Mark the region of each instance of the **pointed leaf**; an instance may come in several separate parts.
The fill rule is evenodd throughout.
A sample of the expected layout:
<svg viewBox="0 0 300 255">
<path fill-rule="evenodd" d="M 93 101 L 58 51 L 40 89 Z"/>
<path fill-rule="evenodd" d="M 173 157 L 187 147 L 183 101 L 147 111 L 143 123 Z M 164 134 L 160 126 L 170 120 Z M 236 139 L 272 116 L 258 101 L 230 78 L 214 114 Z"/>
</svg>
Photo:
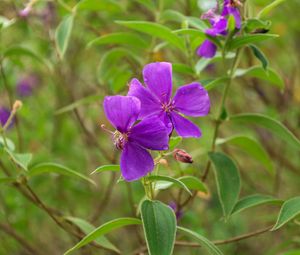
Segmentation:
<svg viewBox="0 0 300 255">
<path fill-rule="evenodd" d="M 184 176 L 179 178 L 178 179 L 178 180 L 185 184 L 188 189 L 191 190 L 201 191 L 202 192 L 207 193 L 208 191 L 206 186 L 200 179 L 193 176 Z"/>
<path fill-rule="evenodd" d="M 5 150 L 15 164 L 16 164 L 23 169 L 27 171 L 28 170 L 28 166 L 32 159 L 32 154 L 28 153 L 15 153 L 9 150 L 10 149 L 5 149 Z"/>
<path fill-rule="evenodd" d="M 228 43 L 227 46 L 228 49 L 231 50 L 242 47 L 243 46 L 254 43 L 264 41 L 268 39 L 274 38 L 278 37 L 278 35 L 272 34 L 250 34 L 246 35 L 235 38 Z"/>
<path fill-rule="evenodd" d="M 223 211 L 224 217 L 227 219 L 231 214 L 234 207 L 238 200 L 241 185 L 240 180 L 240 176 L 237 167 L 231 158 L 230 158 L 224 154 L 219 152 L 209 153 L 209 156 L 214 165 L 215 175 L 216 179 L 219 198 Z"/>
<path fill-rule="evenodd" d="M 274 0 L 274 1 L 265 7 L 259 12 L 257 16 L 258 18 L 262 18 L 269 14 L 269 12 L 270 12 L 276 7 L 280 4 L 286 1 L 287 0 Z"/>
<path fill-rule="evenodd" d="M 98 167 L 98 168 L 91 173 L 91 174 L 104 172 L 107 171 L 119 172 L 120 170 L 120 165 L 105 165 Z"/>
<path fill-rule="evenodd" d="M 296 148 L 300 149 L 300 142 L 298 138 L 282 124 L 278 121 L 267 116 L 261 114 L 249 113 L 245 113 L 247 114 L 242 114 L 234 115 L 229 118 L 230 121 L 245 123 L 254 124 L 261 126 L 269 130 L 282 139 L 287 143 Z"/>
<path fill-rule="evenodd" d="M 262 51 L 257 47 L 254 45 L 250 45 L 250 47 L 252 51 L 255 56 L 261 63 L 264 70 L 267 70 L 268 62 L 267 58 L 266 57 Z"/>
<path fill-rule="evenodd" d="M 178 136 L 174 137 L 171 137 L 169 143 L 169 150 L 172 151 L 182 142 L 182 137 Z"/>
<path fill-rule="evenodd" d="M 274 167 L 273 163 L 268 154 L 261 144 L 259 142 L 252 138 L 246 136 L 242 136 L 236 135 L 238 136 L 233 136 L 228 138 L 222 139 L 217 139 L 216 144 L 221 145 L 226 143 L 227 144 L 233 145 L 238 147 L 243 150 L 254 158 L 256 159 L 263 164 L 266 169 L 272 174 L 274 174 Z"/>
<path fill-rule="evenodd" d="M 64 255 L 70 254 L 72 252 L 90 243 L 95 240 L 99 237 L 112 231 L 119 228 L 130 225 L 136 225 L 141 224 L 141 220 L 140 220 L 136 218 L 119 218 L 108 222 L 102 225 L 91 232 L 73 247 L 64 253 Z"/>
<path fill-rule="evenodd" d="M 184 234 L 189 236 L 194 239 L 201 245 L 208 250 L 211 255 L 223 255 L 223 254 L 216 245 L 203 236 L 191 230 L 181 227 L 178 226 L 177 229 Z"/>
<path fill-rule="evenodd" d="M 40 163 L 42 164 L 38 164 L 30 168 L 30 169 L 28 172 L 28 176 L 34 176 L 46 173 L 54 173 L 71 177 L 82 179 L 91 183 L 95 185 L 95 182 L 91 179 L 80 173 L 64 166 L 59 164 L 53 163 Z"/>
<path fill-rule="evenodd" d="M 300 197 L 295 197 L 291 199 L 290 199 L 283 203 L 283 204 L 279 213 L 279 215 L 276 223 L 272 230 L 274 230 L 273 231 L 278 229 L 288 222 L 293 219 L 300 214 Z"/>
<path fill-rule="evenodd" d="M 246 209 L 261 205 L 269 204 L 280 205 L 284 202 L 271 196 L 266 195 L 254 194 L 256 195 L 252 195 L 245 197 L 238 201 L 234 208 L 232 212 L 232 214 L 238 213 L 245 210 Z"/>
<path fill-rule="evenodd" d="M 61 22 L 57 28 L 55 32 L 55 39 L 57 50 L 60 56 L 60 58 L 63 58 L 68 46 L 73 25 L 74 17 L 73 15 L 69 15 L 65 17 L 64 18 Z"/>
<path fill-rule="evenodd" d="M 150 255 L 171 255 L 173 250 L 176 234 L 176 218 L 173 210 L 168 206 L 164 204 L 159 201 L 155 201 L 145 200 L 142 204 L 141 209 L 141 213 L 144 231 L 146 239 L 148 250 Z"/>
</svg>

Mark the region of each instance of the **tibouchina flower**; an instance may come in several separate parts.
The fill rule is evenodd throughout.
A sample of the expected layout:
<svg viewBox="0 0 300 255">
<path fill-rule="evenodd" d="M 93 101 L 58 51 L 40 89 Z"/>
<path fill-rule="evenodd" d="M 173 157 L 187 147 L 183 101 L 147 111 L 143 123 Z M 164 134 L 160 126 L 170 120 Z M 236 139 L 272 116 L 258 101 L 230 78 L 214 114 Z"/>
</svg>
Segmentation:
<svg viewBox="0 0 300 255">
<path fill-rule="evenodd" d="M 33 74 L 31 74 L 19 80 L 17 84 L 16 91 L 19 97 L 26 97 L 31 96 L 35 88 L 37 87 L 39 80 L 37 76 Z"/>
<path fill-rule="evenodd" d="M 241 16 L 238 7 L 241 3 L 237 0 L 224 0 L 224 3 L 222 11 L 220 15 L 216 13 L 218 8 L 217 7 L 210 10 L 203 14 L 201 18 L 209 20 L 212 27 L 205 30 L 206 34 L 213 37 L 220 36 L 226 36 L 228 28 L 228 18 L 231 14 L 234 17 L 236 30 L 241 28 Z M 205 58 L 211 58 L 215 56 L 217 50 L 217 46 L 209 40 L 205 40 L 197 49 L 197 55 L 201 56 Z"/>
<path fill-rule="evenodd" d="M 126 181 L 131 181 L 139 179 L 154 169 L 154 162 L 150 154 L 146 149 L 155 150 L 167 150 L 169 141 L 168 132 L 164 124 L 159 118 L 155 116 L 141 120 L 138 124 L 135 124 L 141 111 L 141 103 L 138 98 L 130 96 L 110 96 L 104 98 L 104 110 L 107 118 L 116 129 L 116 130 L 113 134 L 113 140 L 115 145 L 118 149 L 122 150 L 120 166 L 122 175 Z"/>
<path fill-rule="evenodd" d="M 172 92 L 172 67 L 171 63 L 165 62 L 157 62 L 146 65 L 143 70 L 143 76 L 146 87 L 145 87 L 136 79 L 131 80 L 128 95 L 138 97 L 141 102 L 141 112 L 139 118 L 142 118 L 152 116 L 157 116 L 164 122 L 170 133 L 171 133 L 174 127 L 179 136 L 185 137 L 201 137 L 201 132 L 199 128 L 189 120 L 183 117 L 182 114 L 193 117 L 206 116 L 210 109 L 210 101 L 208 93 L 200 84 L 195 82 L 178 88 L 173 98 L 171 98 Z"/>
<path fill-rule="evenodd" d="M 10 116 L 10 112 L 9 109 L 8 109 L 4 107 L 0 107 L 0 123 L 3 128 Z"/>
</svg>

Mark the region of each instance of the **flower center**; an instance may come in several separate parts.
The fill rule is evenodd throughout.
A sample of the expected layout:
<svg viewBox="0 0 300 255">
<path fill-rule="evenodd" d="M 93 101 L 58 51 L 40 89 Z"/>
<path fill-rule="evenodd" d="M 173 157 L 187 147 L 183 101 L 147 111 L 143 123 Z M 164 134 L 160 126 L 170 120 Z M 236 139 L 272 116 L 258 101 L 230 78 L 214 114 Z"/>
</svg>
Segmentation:
<svg viewBox="0 0 300 255">
<path fill-rule="evenodd" d="M 173 102 L 170 101 L 169 103 L 162 103 L 162 108 L 165 112 L 169 113 L 174 110 L 175 107 L 174 106 Z"/>
<path fill-rule="evenodd" d="M 237 8 L 238 7 L 242 5 L 240 1 L 238 0 L 230 0 L 230 6 L 233 7 Z"/>
<path fill-rule="evenodd" d="M 121 150 L 123 149 L 125 145 L 128 140 L 128 134 L 126 133 L 122 133 L 118 131 L 115 131 L 113 134 L 113 139 L 114 145 L 115 145 L 117 149 Z"/>
</svg>

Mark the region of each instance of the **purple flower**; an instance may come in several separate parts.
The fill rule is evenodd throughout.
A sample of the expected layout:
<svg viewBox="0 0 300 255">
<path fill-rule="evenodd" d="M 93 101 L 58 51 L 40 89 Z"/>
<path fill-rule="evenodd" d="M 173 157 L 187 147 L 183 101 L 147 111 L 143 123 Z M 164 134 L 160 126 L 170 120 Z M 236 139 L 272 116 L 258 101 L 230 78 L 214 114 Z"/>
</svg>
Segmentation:
<svg viewBox="0 0 300 255">
<path fill-rule="evenodd" d="M 34 88 L 37 86 L 38 82 L 38 77 L 35 75 L 31 74 L 19 80 L 18 84 L 17 82 L 17 86 L 16 90 L 17 94 L 21 97 L 27 97 L 31 95 L 32 95 Z"/>
<path fill-rule="evenodd" d="M 0 123 L 3 128 L 9 118 L 10 114 L 10 110 L 5 107 L 0 107 Z"/>
<path fill-rule="evenodd" d="M 223 16 L 227 16 L 231 15 L 234 17 L 235 21 L 235 27 L 238 29 L 242 28 L 241 27 L 241 17 L 240 12 L 238 8 L 241 4 L 238 0 L 224 0 L 224 6 L 221 15 Z"/>
<path fill-rule="evenodd" d="M 178 210 L 178 206 L 177 206 L 176 202 L 172 201 L 169 203 L 169 207 L 175 212 L 175 214 L 177 221 L 181 219 L 183 216 L 183 212 L 182 210 Z"/>
<path fill-rule="evenodd" d="M 198 48 L 197 51 L 197 55 L 206 58 L 211 58 L 215 56 L 217 50 L 217 46 L 212 42 L 210 40 L 206 39 Z"/>
<path fill-rule="evenodd" d="M 154 150 L 168 150 L 168 140 L 169 142 L 168 132 L 164 124 L 155 116 L 143 119 L 138 124 L 134 125 L 141 111 L 141 103 L 138 98 L 130 96 L 110 96 L 104 98 L 104 109 L 106 116 L 113 126 L 117 129 L 113 134 L 113 140 L 116 147 L 122 150 L 121 159 L 121 163 L 120 163 L 122 175 L 126 181 L 131 181 L 136 180 L 146 175 L 147 173 L 152 171 L 154 167 L 153 159 L 147 149 Z"/>
<path fill-rule="evenodd" d="M 182 114 L 189 116 L 196 117 L 207 115 L 210 109 L 210 100 L 207 92 L 200 84 L 195 82 L 187 85 L 182 86 L 176 91 L 175 96 L 171 99 L 172 89 L 172 67 L 171 63 L 163 62 L 157 62 L 146 65 L 143 70 L 143 75 L 146 88 L 136 79 L 131 80 L 128 95 L 135 96 L 141 100 L 141 110 L 139 118 L 142 118 L 152 116 L 158 116 L 165 124 L 168 129 L 170 134 L 174 128 L 181 137 L 200 137 L 201 133 L 200 129 L 190 121 L 182 116 Z"/>
<path fill-rule="evenodd" d="M 28 6 L 23 9 L 18 12 L 20 13 L 18 13 L 21 18 L 25 18 L 28 17 L 31 11 L 31 6 Z"/>
</svg>

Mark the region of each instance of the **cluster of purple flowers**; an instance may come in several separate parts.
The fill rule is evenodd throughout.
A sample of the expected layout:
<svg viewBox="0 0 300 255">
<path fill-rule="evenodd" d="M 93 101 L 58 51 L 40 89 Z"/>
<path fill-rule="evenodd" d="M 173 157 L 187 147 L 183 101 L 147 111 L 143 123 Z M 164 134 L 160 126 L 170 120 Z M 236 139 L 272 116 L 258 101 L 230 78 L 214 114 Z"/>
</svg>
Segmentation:
<svg viewBox="0 0 300 255">
<path fill-rule="evenodd" d="M 120 164 L 122 175 L 126 181 L 130 181 L 137 180 L 153 170 L 154 166 L 154 162 L 148 150 L 155 150 L 159 151 L 168 150 L 169 139 L 174 129 L 180 137 L 200 137 L 201 133 L 200 129 L 183 115 L 194 117 L 198 117 L 208 115 L 210 108 L 210 101 L 208 93 L 200 84 L 195 82 L 187 85 L 181 86 L 176 92 L 174 98 L 171 97 L 172 91 L 172 67 L 171 63 L 163 62 L 157 62 L 146 65 L 143 70 L 143 75 L 145 86 L 137 79 L 132 79 L 129 84 L 129 91 L 127 96 L 109 96 L 104 98 L 104 110 L 107 118 L 116 129 L 113 133 L 113 140 L 116 147 L 122 151 Z"/>
<path fill-rule="evenodd" d="M 240 30 L 241 26 L 241 17 L 240 12 L 238 8 L 241 4 L 238 0 L 224 0 L 223 10 L 222 8 L 221 14 L 218 14 L 219 7 L 218 5 L 214 8 L 209 10 L 200 18 L 204 19 L 209 20 L 210 24 L 211 24 L 211 28 L 205 30 L 205 33 L 209 36 L 213 37 L 222 36 L 226 36 L 228 32 L 228 21 L 230 16 L 233 16 L 235 23 L 235 28 Z M 197 49 L 197 54 L 202 57 L 207 58 L 211 58 L 215 56 L 217 49 L 217 45 L 207 38 Z"/>
</svg>

